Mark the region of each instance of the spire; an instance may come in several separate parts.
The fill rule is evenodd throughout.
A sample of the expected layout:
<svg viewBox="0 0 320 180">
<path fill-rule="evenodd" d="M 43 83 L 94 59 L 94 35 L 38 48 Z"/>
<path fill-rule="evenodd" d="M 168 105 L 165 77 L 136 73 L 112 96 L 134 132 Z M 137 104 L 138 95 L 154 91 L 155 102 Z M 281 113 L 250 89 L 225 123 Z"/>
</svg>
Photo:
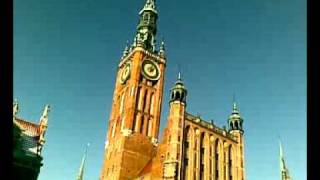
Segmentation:
<svg viewBox="0 0 320 180">
<path fill-rule="evenodd" d="M 228 119 L 229 129 L 230 131 L 235 130 L 239 130 L 243 132 L 243 126 L 242 128 L 243 121 L 242 117 L 241 117 L 239 109 L 235 99 L 235 95 L 233 95 L 233 105 L 232 112 Z"/>
<path fill-rule="evenodd" d="M 159 55 L 162 57 L 165 57 L 165 44 L 163 38 L 160 45 Z"/>
<path fill-rule="evenodd" d="M 122 58 L 120 59 L 122 59 L 128 55 L 129 53 L 129 42 L 127 39 L 126 44 L 125 49 L 124 49 Z"/>
<path fill-rule="evenodd" d="M 283 150 L 281 141 L 279 139 L 279 148 L 280 162 L 280 170 L 283 171 L 287 168 L 285 168 L 285 163 L 283 154 Z"/>
<path fill-rule="evenodd" d="M 139 11 L 140 19 L 137 27 L 136 40 L 135 46 L 139 46 L 151 52 L 155 52 L 155 38 L 157 30 L 156 21 L 157 23 L 158 14 L 156 10 L 155 1 L 153 0 L 147 0 L 144 6 L 140 12 Z"/>
<path fill-rule="evenodd" d="M 185 89 L 185 87 L 181 77 L 181 73 L 179 70 L 177 77 L 177 81 L 176 79 L 175 86 L 173 87 L 181 88 Z"/>
<path fill-rule="evenodd" d="M 40 135 L 39 140 L 38 140 L 41 146 L 43 146 L 45 142 L 45 138 L 44 137 L 47 130 L 48 120 L 48 115 L 50 111 L 50 105 L 47 104 L 44 109 L 41 118 L 40 116 L 40 121 L 39 126 L 40 124 L 39 131 Z M 41 149 L 40 150 L 41 152 Z"/>
<path fill-rule="evenodd" d="M 280 168 L 281 180 L 291 180 L 291 178 L 289 174 L 289 170 L 287 168 L 285 164 L 285 160 L 283 150 L 282 144 L 280 140 L 279 141 L 279 148 Z"/>
<path fill-rule="evenodd" d="M 84 171 L 84 167 L 87 154 L 88 147 L 90 146 L 89 142 L 86 147 L 85 152 L 83 156 L 79 170 L 77 177 L 77 180 L 83 180 Z"/>
<path fill-rule="evenodd" d="M 240 113 L 236 102 L 235 94 L 233 94 L 233 108 L 232 113 L 235 114 L 239 114 Z"/>
<path fill-rule="evenodd" d="M 15 97 L 13 104 L 13 117 L 15 117 L 19 111 L 19 106 L 18 101 Z"/>
<path fill-rule="evenodd" d="M 185 87 L 181 77 L 181 73 L 179 71 L 178 75 L 177 80 L 171 90 L 171 101 L 170 99 L 171 103 L 173 101 L 180 101 L 185 103 L 186 101 L 187 91 L 186 87 Z"/>
<path fill-rule="evenodd" d="M 139 13 L 140 15 L 145 11 L 151 11 L 155 13 L 156 15 L 157 13 L 155 4 L 155 0 L 147 0 L 143 8 Z"/>
<path fill-rule="evenodd" d="M 42 115 L 40 118 L 40 124 L 46 126 L 48 122 L 48 117 L 50 110 L 50 106 L 48 103 L 44 108 Z"/>
</svg>

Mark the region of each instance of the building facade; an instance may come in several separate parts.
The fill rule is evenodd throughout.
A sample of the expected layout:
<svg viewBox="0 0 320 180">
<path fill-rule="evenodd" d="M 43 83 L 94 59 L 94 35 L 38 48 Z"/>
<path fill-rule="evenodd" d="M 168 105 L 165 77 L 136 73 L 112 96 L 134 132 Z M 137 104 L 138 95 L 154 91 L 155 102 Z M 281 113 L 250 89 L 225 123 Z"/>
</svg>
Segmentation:
<svg viewBox="0 0 320 180">
<path fill-rule="evenodd" d="M 132 45 L 126 47 L 118 67 L 108 128 L 106 137 L 104 159 L 100 180 L 137 179 L 179 179 L 202 180 L 206 179 L 223 180 L 245 180 L 243 121 L 236 103 L 234 101 L 232 112 L 228 120 L 228 128 L 220 128 L 212 122 L 208 122 L 197 116 L 193 115 L 186 110 L 187 104 L 187 90 L 179 73 L 177 80 L 170 92 L 169 113 L 167 117 L 167 124 L 160 142 L 159 135 L 160 118 L 163 96 L 163 90 L 166 62 L 165 46 L 163 40 L 157 50 L 155 42 L 158 14 L 154 0 L 147 0 L 143 8 L 139 13 L 140 17 L 135 37 Z"/>
<path fill-rule="evenodd" d="M 40 172 L 40 169 L 42 165 L 42 159 L 41 152 L 45 142 L 45 138 L 44 137 L 47 129 L 48 121 L 48 114 L 50 110 L 50 106 L 46 105 L 40 118 L 39 124 L 33 123 L 19 117 L 18 116 L 19 106 L 17 100 L 13 104 L 13 162 L 14 180 L 36 180 Z"/>
</svg>

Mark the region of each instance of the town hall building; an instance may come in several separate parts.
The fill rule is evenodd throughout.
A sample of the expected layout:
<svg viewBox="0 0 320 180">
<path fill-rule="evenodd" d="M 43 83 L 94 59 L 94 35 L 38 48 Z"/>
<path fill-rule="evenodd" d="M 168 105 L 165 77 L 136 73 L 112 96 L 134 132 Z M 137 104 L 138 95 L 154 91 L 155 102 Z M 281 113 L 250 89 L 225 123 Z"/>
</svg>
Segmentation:
<svg viewBox="0 0 320 180">
<path fill-rule="evenodd" d="M 245 180 L 244 151 L 244 138 L 243 121 L 236 103 L 234 102 L 232 110 L 228 120 L 228 128 L 221 128 L 216 125 L 188 112 L 187 107 L 187 97 L 188 91 L 179 73 L 177 80 L 170 91 L 169 111 L 163 137 L 159 138 L 160 118 L 162 107 L 165 71 L 167 61 L 164 42 L 160 43 L 159 48 L 156 48 L 155 38 L 156 40 L 158 14 L 154 0 L 147 0 L 143 8 L 139 13 L 140 19 L 137 26 L 137 31 L 132 45 L 126 47 L 118 67 L 111 111 L 108 126 L 103 164 L 100 180 L 130 180 L 134 179 L 155 180 L 162 179 L 183 180 Z"/>
</svg>

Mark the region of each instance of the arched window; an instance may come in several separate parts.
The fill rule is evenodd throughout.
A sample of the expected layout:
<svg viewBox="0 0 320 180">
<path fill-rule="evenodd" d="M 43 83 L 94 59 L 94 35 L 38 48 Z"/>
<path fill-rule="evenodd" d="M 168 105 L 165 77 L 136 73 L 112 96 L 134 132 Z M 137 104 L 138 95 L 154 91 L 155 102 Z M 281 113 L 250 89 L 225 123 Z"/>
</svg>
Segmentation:
<svg viewBox="0 0 320 180">
<path fill-rule="evenodd" d="M 239 129 L 237 120 L 235 123 L 235 128 L 238 129 Z"/>
<path fill-rule="evenodd" d="M 149 111 L 150 115 L 154 115 L 154 93 L 152 93 L 150 97 L 150 113 Z"/>
<path fill-rule="evenodd" d="M 125 98 L 126 90 L 125 90 L 122 95 L 121 97 L 120 104 L 120 111 L 119 109 L 121 115 L 122 113 L 124 108 L 124 104 Z"/>
<path fill-rule="evenodd" d="M 233 180 L 233 176 L 232 172 L 233 164 L 232 165 L 233 161 L 233 158 L 232 160 L 233 156 L 232 147 L 230 144 L 228 151 L 229 149 L 228 153 L 229 152 L 228 154 L 229 158 L 228 157 L 229 161 L 229 164 L 228 162 L 229 166 L 228 168 L 229 172 L 229 180 Z"/>
<path fill-rule="evenodd" d="M 148 92 L 146 89 L 145 92 L 143 99 L 142 106 L 142 111 L 144 112 L 146 108 L 146 100 Z M 147 122 L 145 122 L 145 120 L 144 116 L 142 116 L 140 129 L 140 133 L 143 133 L 143 129 L 146 128 L 143 126 L 147 126 Z"/>
<path fill-rule="evenodd" d="M 145 15 L 144 13 L 143 19 L 145 22 L 149 21 L 150 15 L 146 13 Z"/>
<path fill-rule="evenodd" d="M 220 169 L 219 162 L 219 152 L 220 154 L 219 149 L 220 151 L 219 146 L 219 140 L 218 138 L 215 142 L 215 179 L 218 180 L 219 180 L 219 167 Z"/>
<path fill-rule="evenodd" d="M 204 178 L 204 171 L 205 161 L 204 157 L 205 153 L 205 146 L 204 142 L 205 134 L 206 133 L 202 132 L 200 138 L 200 164 L 199 162 L 200 166 L 200 180 L 203 180 Z"/>
<path fill-rule="evenodd" d="M 190 134 L 190 126 L 187 126 L 185 130 L 185 138 L 183 138 L 184 142 L 184 159 L 183 176 L 184 178 L 182 179 L 188 179 L 189 163 L 190 163 L 189 160 L 189 150 Z"/>
<path fill-rule="evenodd" d="M 143 104 L 142 107 L 143 107 L 142 110 L 145 111 L 146 107 L 146 101 L 148 93 L 148 92 L 146 89 L 145 92 L 142 104 Z"/>
<path fill-rule="evenodd" d="M 178 100 L 180 99 L 180 93 L 178 92 L 176 92 L 176 98 L 175 96 L 176 100 Z"/>
<path fill-rule="evenodd" d="M 153 122 L 152 118 L 149 118 L 148 123 L 147 132 L 147 136 L 150 137 L 152 136 L 152 122 Z"/>
<path fill-rule="evenodd" d="M 138 110 L 141 110 L 141 107 L 139 106 L 141 106 L 139 102 L 140 102 L 140 101 L 141 87 L 139 86 L 137 90 L 137 94 L 135 102 L 137 104 L 135 105 Z"/>
</svg>

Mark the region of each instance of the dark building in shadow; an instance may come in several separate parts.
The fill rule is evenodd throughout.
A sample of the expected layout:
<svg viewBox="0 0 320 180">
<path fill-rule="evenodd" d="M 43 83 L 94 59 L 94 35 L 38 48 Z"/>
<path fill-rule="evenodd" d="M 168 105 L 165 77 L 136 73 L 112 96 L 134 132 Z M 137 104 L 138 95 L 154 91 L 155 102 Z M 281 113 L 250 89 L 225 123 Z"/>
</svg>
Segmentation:
<svg viewBox="0 0 320 180">
<path fill-rule="evenodd" d="M 14 172 L 13 176 L 15 180 L 36 180 L 40 172 L 40 169 L 43 164 L 42 163 L 43 158 L 41 154 L 42 149 L 45 142 L 45 138 L 44 137 L 47 129 L 48 119 L 48 114 L 50 110 L 50 106 L 46 105 L 40 118 L 39 124 L 36 124 L 17 116 L 19 110 L 19 106 L 17 100 L 13 104 L 13 172 Z"/>
</svg>

